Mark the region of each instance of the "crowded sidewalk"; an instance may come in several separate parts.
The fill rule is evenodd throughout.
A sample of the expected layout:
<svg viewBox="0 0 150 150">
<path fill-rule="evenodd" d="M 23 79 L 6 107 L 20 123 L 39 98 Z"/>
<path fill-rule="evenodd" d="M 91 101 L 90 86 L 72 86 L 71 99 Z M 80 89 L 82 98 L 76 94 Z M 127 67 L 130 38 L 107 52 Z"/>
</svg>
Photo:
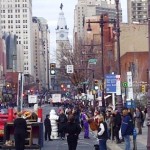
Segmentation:
<svg viewBox="0 0 150 150">
<path fill-rule="evenodd" d="M 146 150 L 147 141 L 147 137 L 148 129 L 146 125 L 143 129 L 142 127 L 142 135 L 137 135 L 136 141 L 137 145 L 137 150 Z M 116 144 L 116 142 L 114 141 L 108 140 L 107 142 L 107 146 L 109 150 L 124 150 L 124 142 L 120 143 L 121 144 Z M 131 149 L 133 149 L 133 138 L 131 135 L 130 139 L 131 137 Z"/>
</svg>

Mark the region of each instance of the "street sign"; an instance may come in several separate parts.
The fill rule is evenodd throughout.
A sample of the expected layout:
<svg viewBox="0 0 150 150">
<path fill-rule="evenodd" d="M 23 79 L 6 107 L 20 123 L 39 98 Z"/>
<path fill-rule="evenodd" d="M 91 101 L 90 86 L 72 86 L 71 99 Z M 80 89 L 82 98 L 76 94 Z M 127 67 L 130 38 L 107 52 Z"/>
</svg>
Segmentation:
<svg viewBox="0 0 150 150">
<path fill-rule="evenodd" d="M 108 74 L 105 76 L 106 82 L 106 93 L 116 93 L 116 75 L 112 74 Z"/>
<path fill-rule="evenodd" d="M 128 85 L 127 94 L 127 99 L 130 99 L 128 100 L 133 99 L 133 87 L 132 76 L 132 72 L 130 71 L 131 72 L 127 72 L 127 81 Z"/>
<path fill-rule="evenodd" d="M 97 63 L 97 59 L 89 59 L 88 62 L 90 64 L 96 64 Z"/>
<path fill-rule="evenodd" d="M 126 107 L 129 108 L 135 108 L 135 101 L 133 100 L 129 100 L 127 101 L 126 102 Z"/>
<path fill-rule="evenodd" d="M 116 95 L 121 95 L 121 80 L 120 75 L 116 75 Z"/>
<path fill-rule="evenodd" d="M 122 85 L 125 89 L 126 88 L 128 87 L 128 83 L 127 82 L 123 82 Z"/>
<path fill-rule="evenodd" d="M 74 69 L 73 65 L 67 65 L 67 73 L 74 73 Z"/>
</svg>

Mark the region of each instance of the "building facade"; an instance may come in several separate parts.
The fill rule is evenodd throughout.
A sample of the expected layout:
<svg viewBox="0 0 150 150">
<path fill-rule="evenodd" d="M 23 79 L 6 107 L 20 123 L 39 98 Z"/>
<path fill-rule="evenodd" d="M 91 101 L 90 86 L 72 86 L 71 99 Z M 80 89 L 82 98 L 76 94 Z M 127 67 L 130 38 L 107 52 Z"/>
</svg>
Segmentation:
<svg viewBox="0 0 150 150">
<path fill-rule="evenodd" d="M 148 9 L 147 5 L 148 7 L 148 1 L 146 0 L 128 0 L 127 2 L 128 18 L 128 23 L 132 23 L 134 22 L 139 23 L 143 23 L 147 22 L 148 15 L 147 11 L 148 13 L 147 9 Z"/>
<path fill-rule="evenodd" d="M 109 23 L 105 23 L 103 29 L 103 43 L 101 43 L 101 29 L 98 23 L 90 23 L 90 26 L 92 30 L 90 33 L 87 31 L 88 25 L 89 27 L 88 22 L 84 27 L 85 38 L 84 39 L 84 44 L 82 47 L 81 51 L 84 51 L 83 55 L 84 59 L 88 64 L 88 68 L 95 70 L 95 78 L 97 79 L 101 79 L 102 75 L 102 59 L 103 59 L 104 69 L 104 74 L 110 74 L 113 72 L 115 72 L 115 47 L 113 31 L 113 27 Z M 93 16 L 91 17 L 86 17 L 85 19 L 86 23 L 90 19 L 91 22 L 94 21 L 96 21 L 95 22 L 99 20 L 99 16 Z M 96 64 L 90 64 L 88 61 L 91 59 L 97 59 L 97 60 Z M 109 17 L 105 15 L 104 20 L 105 22 L 109 21 Z M 100 44 L 103 44 L 103 58 L 102 57 L 102 45 Z"/>
<path fill-rule="evenodd" d="M 24 48 L 23 44 L 17 44 L 17 72 L 23 72 L 24 70 L 24 62 L 22 61 L 24 58 Z"/>
<path fill-rule="evenodd" d="M 3 36 L 4 41 L 5 39 L 6 51 L 6 66 L 7 72 L 16 72 L 17 70 L 17 49 L 16 42 L 17 44 L 17 39 L 16 35 L 15 35 L 11 33 L 4 33 Z"/>
<path fill-rule="evenodd" d="M 148 38 L 147 40 L 148 34 L 148 28 L 146 24 L 120 24 L 121 33 L 120 34 L 120 51 L 121 49 L 120 54 L 121 56 L 125 54 L 127 52 L 139 52 L 148 51 Z M 116 57 L 117 59 L 117 56 Z"/>
<path fill-rule="evenodd" d="M 24 56 L 23 60 L 24 70 L 23 69 L 24 74 L 29 74 L 33 75 L 33 58 L 32 38 L 32 34 L 31 30 L 32 24 L 32 0 L 25 0 L 21 1 L 13 0 L 4 0 L 6 1 L 1 1 L 1 23 L 2 31 L 14 34 L 17 36 L 17 44 L 22 44 L 24 49 Z"/>
<path fill-rule="evenodd" d="M 84 33 L 83 32 L 83 27 L 86 22 L 85 22 L 84 18 L 86 17 L 95 16 L 99 16 L 99 18 L 101 14 L 108 14 L 110 19 L 115 19 L 116 17 L 116 6 L 114 1 L 95 0 L 78 0 L 78 4 L 75 6 L 74 17 L 74 36 L 75 34 L 78 40 L 82 40 L 83 38 Z M 122 12 L 120 4 L 119 3 L 120 17 L 120 21 L 122 21 Z M 75 41 L 74 42 L 75 44 Z"/>
<path fill-rule="evenodd" d="M 121 61 L 121 74 L 122 82 L 127 81 L 127 72 L 130 71 L 132 72 L 132 75 L 133 83 L 138 85 L 139 87 L 142 82 L 144 83 L 148 83 L 148 52 L 142 51 L 144 52 L 126 52 L 123 56 L 122 54 Z"/>
<path fill-rule="evenodd" d="M 35 17 L 34 16 L 32 20 L 33 22 L 32 28 L 33 30 L 33 47 L 34 61 L 33 59 L 34 65 L 34 77 L 37 83 L 38 82 L 41 86 L 42 87 L 50 89 L 49 88 L 49 61 L 50 57 L 49 53 L 50 49 L 50 31 L 49 32 L 47 21 L 43 18 Z"/>
</svg>

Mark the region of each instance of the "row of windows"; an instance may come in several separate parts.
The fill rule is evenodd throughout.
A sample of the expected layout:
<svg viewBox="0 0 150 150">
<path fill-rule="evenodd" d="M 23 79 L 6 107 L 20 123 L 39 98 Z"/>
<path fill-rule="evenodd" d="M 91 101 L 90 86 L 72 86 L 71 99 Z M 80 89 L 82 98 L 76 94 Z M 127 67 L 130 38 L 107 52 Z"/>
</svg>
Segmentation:
<svg viewBox="0 0 150 150">
<path fill-rule="evenodd" d="M 6 20 L 1 20 L 2 25 L 4 23 L 6 23 Z M 8 20 L 8 23 L 13 23 L 13 20 Z M 15 23 L 20 23 L 21 21 L 20 20 L 16 20 Z M 23 20 L 23 23 L 27 23 L 27 20 Z"/>
<path fill-rule="evenodd" d="M 24 65 L 28 65 L 28 62 L 24 62 Z"/>
<path fill-rule="evenodd" d="M 12 25 L 8 25 L 8 29 L 14 29 L 12 28 L 18 29 L 16 28 L 21 28 L 21 26 L 20 25 L 16 25 L 15 27 Z M 23 28 L 28 28 L 28 26 L 27 25 L 23 25 Z M 2 29 L 6 29 L 6 26 L 2 26 Z"/>
<path fill-rule="evenodd" d="M 15 9 L 15 13 L 20 13 L 21 11 L 21 9 Z M 1 10 L 1 13 L 7 13 L 7 10 L 3 9 L 5 10 Z M 13 9 L 9 9 L 8 12 L 9 13 L 13 13 Z M 22 11 L 23 13 L 28 11 L 26 10 L 28 9 L 23 9 Z"/>
<path fill-rule="evenodd" d="M 27 4 L 21 4 L 23 5 L 19 4 L 15 4 L 15 6 L 11 5 L 13 4 L 9 4 L 7 5 L 5 4 L 0 6 L 2 6 L 2 8 L 15 8 L 13 7 L 18 8 L 24 7 L 23 8 L 27 7 Z"/>
<path fill-rule="evenodd" d="M 28 70 L 28 67 L 24 67 L 24 70 Z"/>
<path fill-rule="evenodd" d="M 3 15 L 1 15 L 1 18 L 13 18 L 13 15 L 7 15 L 9 16 Z M 14 18 L 20 18 L 20 15 L 14 15 Z M 23 14 L 23 18 L 27 18 L 27 14 Z"/>
</svg>

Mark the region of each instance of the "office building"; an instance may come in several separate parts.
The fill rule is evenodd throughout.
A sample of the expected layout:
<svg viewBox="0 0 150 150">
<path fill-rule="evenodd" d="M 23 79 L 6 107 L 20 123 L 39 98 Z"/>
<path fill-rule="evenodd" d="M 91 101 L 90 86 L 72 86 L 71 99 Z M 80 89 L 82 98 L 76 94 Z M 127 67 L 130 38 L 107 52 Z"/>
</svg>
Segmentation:
<svg viewBox="0 0 150 150">
<path fill-rule="evenodd" d="M 31 30 L 32 24 L 32 0 L 4 0 L 2 1 L 1 2 L 1 27 L 3 32 L 5 32 L 13 34 L 17 36 L 17 44 L 21 44 L 23 45 L 24 53 L 23 63 L 24 71 L 23 69 L 24 74 L 28 74 L 32 75 L 34 74 L 33 70 L 33 57 L 32 38 L 32 34 Z"/>
<path fill-rule="evenodd" d="M 128 19 L 128 23 L 143 23 L 147 22 L 147 17 L 148 19 L 147 13 L 148 15 L 147 10 L 148 7 L 147 0 L 128 0 L 127 3 Z"/>
<path fill-rule="evenodd" d="M 109 19 L 115 19 L 116 17 L 116 5 L 114 1 L 115 0 L 111 1 L 107 0 L 108 1 L 102 0 L 78 0 L 78 4 L 75 6 L 74 15 L 75 15 L 74 17 L 75 21 L 74 26 L 74 36 L 75 34 L 78 40 L 79 40 L 83 39 L 83 35 L 84 35 L 83 31 L 83 27 L 85 23 L 86 23 L 84 18 L 86 17 L 95 16 L 100 16 L 101 14 L 105 14 L 107 13 L 109 17 Z M 122 20 L 122 12 L 121 7 L 119 4 L 120 16 L 120 23 Z"/>
<path fill-rule="evenodd" d="M 40 83 L 41 86 L 49 89 L 49 61 L 50 57 L 49 53 L 50 49 L 50 32 L 48 27 L 47 20 L 43 18 L 37 17 L 33 17 L 32 19 L 33 23 L 32 26 L 33 32 L 32 30 L 33 36 L 33 51 L 34 57 L 33 61 L 34 67 L 34 77 L 36 80 L 36 82 Z"/>
</svg>

